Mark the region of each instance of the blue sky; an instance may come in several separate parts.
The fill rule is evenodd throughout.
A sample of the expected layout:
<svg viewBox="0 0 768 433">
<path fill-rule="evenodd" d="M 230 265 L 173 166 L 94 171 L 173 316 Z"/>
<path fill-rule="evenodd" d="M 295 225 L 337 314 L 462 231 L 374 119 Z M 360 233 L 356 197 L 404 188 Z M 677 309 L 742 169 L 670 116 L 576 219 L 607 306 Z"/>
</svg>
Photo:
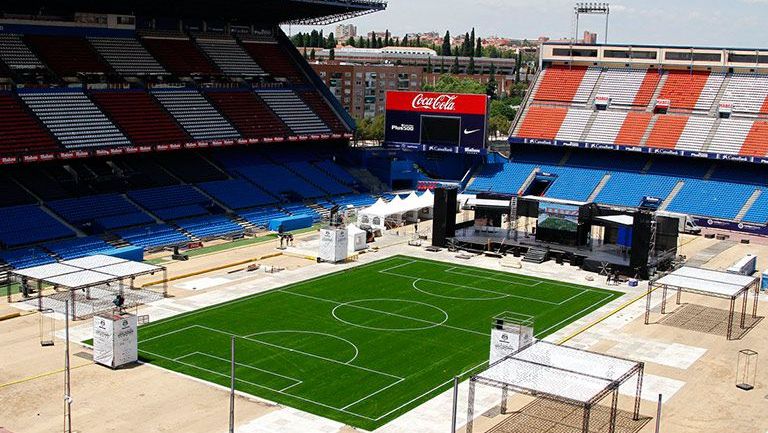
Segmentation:
<svg viewBox="0 0 768 433">
<path fill-rule="evenodd" d="M 611 2 L 609 42 L 616 43 L 741 47 L 763 47 L 767 45 L 768 0 L 625 0 Z M 442 33 L 447 29 L 454 33 L 464 32 L 474 26 L 480 36 L 496 34 L 509 37 L 534 39 L 541 35 L 557 38 L 571 36 L 574 1 L 550 0 L 390 0 L 387 11 L 351 20 L 362 31 L 388 28 L 395 34 L 435 30 Z M 580 28 L 597 32 L 601 42 L 604 24 L 599 17 L 583 17 Z M 307 28 L 293 26 L 293 33 Z M 325 31 L 333 31 L 333 26 L 328 26 Z"/>
</svg>

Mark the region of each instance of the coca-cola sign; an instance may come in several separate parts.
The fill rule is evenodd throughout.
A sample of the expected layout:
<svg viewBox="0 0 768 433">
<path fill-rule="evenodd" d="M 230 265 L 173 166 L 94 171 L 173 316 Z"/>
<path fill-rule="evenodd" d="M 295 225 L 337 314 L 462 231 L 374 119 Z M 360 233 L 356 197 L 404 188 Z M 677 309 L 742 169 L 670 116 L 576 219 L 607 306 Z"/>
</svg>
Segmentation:
<svg viewBox="0 0 768 433">
<path fill-rule="evenodd" d="M 433 97 L 428 97 L 421 93 L 413 98 L 411 105 L 415 110 L 436 111 L 456 111 L 456 104 L 455 102 L 458 97 L 457 95 L 450 95 L 444 94 Z"/>
</svg>

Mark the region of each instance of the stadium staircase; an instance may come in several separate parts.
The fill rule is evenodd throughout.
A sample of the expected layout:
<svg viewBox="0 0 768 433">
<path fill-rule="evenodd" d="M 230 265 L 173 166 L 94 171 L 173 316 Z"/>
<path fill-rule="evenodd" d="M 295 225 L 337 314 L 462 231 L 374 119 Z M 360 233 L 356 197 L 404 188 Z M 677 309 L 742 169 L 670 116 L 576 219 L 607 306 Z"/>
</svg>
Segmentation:
<svg viewBox="0 0 768 433">
<path fill-rule="evenodd" d="M 663 211 L 667 209 L 667 208 L 674 200 L 683 188 L 685 185 L 685 181 L 679 180 L 665 200 L 662 203 L 659 208 L 659 210 Z"/>
<path fill-rule="evenodd" d="M 587 200 L 590 203 L 594 202 L 597 197 L 606 185 L 611 179 L 612 175 L 611 173 L 606 173 L 596 187 Z"/>
<path fill-rule="evenodd" d="M 726 75 L 716 96 L 715 97 L 713 104 L 709 111 L 709 116 L 714 117 L 718 116 L 719 109 L 719 105 L 729 87 L 730 82 L 733 74 L 726 74 Z"/>
<path fill-rule="evenodd" d="M 593 111 L 587 121 L 583 131 L 579 139 L 580 142 L 585 142 L 596 120 L 599 113 L 598 111 Z"/>
<path fill-rule="evenodd" d="M 744 218 L 753 206 L 761 196 L 765 192 L 761 189 L 757 188 L 752 194 L 737 215 L 735 219 L 736 221 L 740 222 L 744 220 Z"/>
<path fill-rule="evenodd" d="M 659 97 L 666 84 L 668 78 L 668 74 L 662 74 L 654 92 L 646 109 L 647 112 L 653 112 L 655 107 L 654 108 L 655 103 Z"/>
<path fill-rule="evenodd" d="M 640 145 L 642 146 L 646 146 L 647 142 L 651 135 L 653 131 L 657 121 L 659 117 L 659 115 L 653 115 L 640 141 Z"/>
<path fill-rule="evenodd" d="M 601 73 L 598 78 L 592 91 L 588 99 L 586 105 L 588 109 L 594 106 L 594 102 L 598 93 L 599 93 L 603 82 L 606 76 L 605 74 Z"/>
<path fill-rule="evenodd" d="M 359 180 L 366 189 L 375 194 L 379 194 L 387 191 L 389 187 L 377 177 L 368 170 L 363 168 L 357 168 L 349 167 L 348 170 L 352 176 Z"/>
<path fill-rule="evenodd" d="M 546 262 L 548 259 L 548 251 L 544 249 L 534 247 L 530 247 L 521 261 L 540 264 Z"/>
<path fill-rule="evenodd" d="M 719 129 L 721 124 L 722 120 L 721 118 L 716 118 L 713 123 L 711 128 L 706 137 L 704 141 L 704 144 L 701 150 L 704 152 L 707 152 L 712 144 L 713 140 Z"/>
</svg>

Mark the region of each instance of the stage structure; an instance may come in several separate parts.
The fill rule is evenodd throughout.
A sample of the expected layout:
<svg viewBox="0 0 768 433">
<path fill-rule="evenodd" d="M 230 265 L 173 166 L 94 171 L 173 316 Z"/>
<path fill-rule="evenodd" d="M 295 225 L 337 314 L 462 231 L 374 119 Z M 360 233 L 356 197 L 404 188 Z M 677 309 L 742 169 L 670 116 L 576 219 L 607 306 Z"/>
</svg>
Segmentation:
<svg viewBox="0 0 768 433">
<path fill-rule="evenodd" d="M 7 293 L 9 303 L 12 302 L 11 285 L 20 284 L 23 301 L 36 306 L 40 312 L 52 310 L 61 314 L 69 314 L 73 320 L 84 319 L 106 312 L 110 312 L 117 306 L 113 303 L 118 295 L 123 296 L 123 308 L 131 308 L 167 297 L 167 271 L 165 267 L 152 265 L 104 255 L 96 255 L 18 270 L 7 271 Z M 135 286 L 135 280 L 142 276 L 159 274 L 163 275 L 161 291 L 140 288 Z M 53 287 L 54 293 L 43 296 L 43 291 Z M 66 311 L 65 301 L 69 300 L 69 311 Z"/>
<path fill-rule="evenodd" d="M 752 311 L 752 318 L 756 318 L 760 288 L 758 278 L 711 270 L 685 266 L 669 274 L 649 283 L 646 299 L 645 321 L 646 325 L 650 323 L 651 300 L 652 293 L 659 288 L 662 292 L 661 311 L 662 315 L 666 314 L 667 292 L 671 290 L 676 290 L 676 304 L 680 306 L 682 292 L 697 294 L 712 297 L 730 300 L 727 330 L 727 338 L 731 341 L 733 334 L 733 322 L 736 306 L 736 300 L 741 296 L 742 304 L 740 320 L 740 329 L 745 329 L 745 322 L 749 291 L 754 291 L 754 297 Z"/>
<path fill-rule="evenodd" d="M 632 377 L 636 377 L 636 392 L 633 419 L 638 421 L 644 368 L 644 363 L 596 353 L 542 341 L 537 342 L 493 363 L 484 371 L 471 377 L 469 382 L 468 409 L 466 432 L 472 433 L 474 414 L 474 399 L 477 384 L 491 386 L 502 390 L 501 412 L 506 413 L 506 394 L 511 391 L 580 407 L 583 409 L 582 433 L 589 433 L 591 409 L 606 397 L 611 396 L 611 407 L 608 433 L 616 432 L 616 424 L 619 387 L 629 381 Z"/>
</svg>

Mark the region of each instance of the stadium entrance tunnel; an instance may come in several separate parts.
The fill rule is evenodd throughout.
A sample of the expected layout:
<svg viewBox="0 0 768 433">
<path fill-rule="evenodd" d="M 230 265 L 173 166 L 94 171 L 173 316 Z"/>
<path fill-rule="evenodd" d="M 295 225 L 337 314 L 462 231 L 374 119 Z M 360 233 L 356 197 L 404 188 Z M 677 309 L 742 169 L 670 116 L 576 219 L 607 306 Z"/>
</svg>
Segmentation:
<svg viewBox="0 0 768 433">
<path fill-rule="evenodd" d="M 351 301 L 337 306 L 332 310 L 332 314 L 335 319 L 343 323 L 360 328 L 381 331 L 414 331 L 430 329 L 443 325 L 448 319 L 448 313 L 433 305 L 416 301 L 399 299 L 388 299 L 382 298 Z"/>
<path fill-rule="evenodd" d="M 557 179 L 556 175 L 546 173 L 537 174 L 526 190 L 524 194 L 526 196 L 544 196 L 548 190 Z"/>
</svg>

